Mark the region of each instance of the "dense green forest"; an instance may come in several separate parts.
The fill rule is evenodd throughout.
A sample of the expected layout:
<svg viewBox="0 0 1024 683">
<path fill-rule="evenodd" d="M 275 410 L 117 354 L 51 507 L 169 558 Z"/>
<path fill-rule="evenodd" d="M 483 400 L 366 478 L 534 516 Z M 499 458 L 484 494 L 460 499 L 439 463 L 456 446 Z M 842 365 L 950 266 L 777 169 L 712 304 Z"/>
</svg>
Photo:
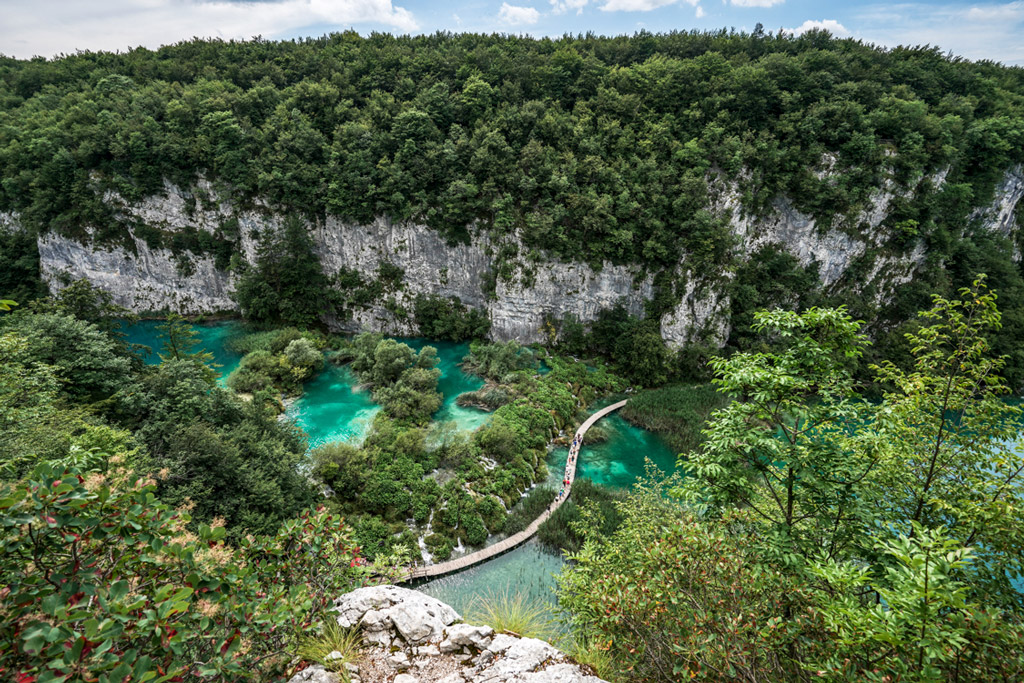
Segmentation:
<svg viewBox="0 0 1024 683">
<path fill-rule="evenodd" d="M 47 229 L 106 242 L 124 242 L 129 226 L 152 244 L 213 255 L 226 268 L 238 250 L 238 225 L 228 221 L 212 234 L 196 230 L 172 234 L 128 221 L 102 199 L 110 189 L 131 201 L 162 190 L 165 179 L 190 188 L 200 175 L 237 203 L 315 219 L 329 214 L 358 223 L 379 216 L 424 221 L 453 241 L 471 240 L 471 225 L 521 237 L 527 260 L 544 251 L 569 261 L 640 263 L 659 274 L 647 315 L 654 321 L 678 299 L 680 260 L 699 272 L 733 274 L 719 283 L 732 299 L 730 349 L 750 349 L 752 312 L 768 306 L 847 305 L 855 317 L 881 323 L 873 330 L 885 354 L 902 353 L 902 330 L 887 338 L 888 331 L 927 305 L 930 292 L 949 294 L 983 270 L 1003 296 L 1006 323 L 994 342 L 1005 353 L 1021 355 L 1023 282 L 1011 258 L 1015 240 L 975 229 L 971 210 L 988 203 L 1003 172 L 1024 159 L 1024 70 L 946 56 L 936 48 L 882 49 L 815 31 L 796 36 L 720 31 L 606 38 L 587 35 L 548 39 L 496 35 L 360 36 L 351 31 L 302 41 L 195 41 L 119 54 L 81 53 L 52 60 L 0 60 L 0 211 L 15 211 L 30 235 L 4 241 L 0 254 L 0 289 L 26 300 L 35 295 L 33 234 Z M 717 177 L 737 182 L 746 212 L 762 216 L 780 196 L 818 220 L 857 234 L 856 214 L 885 183 L 898 195 L 867 253 L 856 261 L 832 297 L 820 294 L 815 274 L 786 253 L 762 253 L 748 263 L 738 262 L 724 217 L 709 211 L 709 190 Z M 346 301 L 374 299 L 382 285 L 340 277 L 333 283 L 304 261 L 300 236 L 290 237 L 299 259 L 264 253 L 243 280 L 238 294 L 245 314 L 277 324 L 302 322 Z M 927 247 L 927 262 L 915 280 L 881 305 L 859 288 L 878 255 L 903 256 L 920 243 Z M 295 266 L 307 270 L 288 284 L 280 274 Z M 310 294 L 328 290 L 334 292 L 312 307 Z M 1013 363 L 1011 383 L 1024 383 Z"/>
</svg>

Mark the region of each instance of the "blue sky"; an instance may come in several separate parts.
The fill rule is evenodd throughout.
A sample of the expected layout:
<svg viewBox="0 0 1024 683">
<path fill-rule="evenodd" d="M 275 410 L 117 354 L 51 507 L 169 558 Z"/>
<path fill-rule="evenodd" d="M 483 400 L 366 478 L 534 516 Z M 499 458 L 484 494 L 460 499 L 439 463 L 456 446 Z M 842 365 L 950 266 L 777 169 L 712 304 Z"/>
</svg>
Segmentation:
<svg viewBox="0 0 1024 683">
<path fill-rule="evenodd" d="M 520 33 L 553 37 L 568 33 L 629 34 L 642 29 L 653 31 L 729 28 L 751 31 L 759 21 L 767 31 L 787 30 L 797 33 L 819 25 L 840 36 L 849 36 L 888 46 L 930 44 L 971 59 L 986 59 L 1024 66 L 1024 0 L 1001 2 L 938 0 L 926 2 L 886 3 L 854 0 L 829 2 L 806 0 L 251 0 L 0 0 L 0 53 L 15 57 L 48 56 L 80 50 L 122 50 L 134 46 L 155 47 L 195 36 L 289 38 L 315 35 L 352 28 L 360 32 L 429 33 L 439 30 Z"/>
</svg>

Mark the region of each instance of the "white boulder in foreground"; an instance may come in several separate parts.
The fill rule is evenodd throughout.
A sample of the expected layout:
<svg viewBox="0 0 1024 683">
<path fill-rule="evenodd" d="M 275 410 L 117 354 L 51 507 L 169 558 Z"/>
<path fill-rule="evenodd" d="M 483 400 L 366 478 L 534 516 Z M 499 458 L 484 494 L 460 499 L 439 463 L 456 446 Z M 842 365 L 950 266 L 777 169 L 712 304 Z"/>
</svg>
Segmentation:
<svg viewBox="0 0 1024 683">
<path fill-rule="evenodd" d="M 417 591 L 389 585 L 362 588 L 342 596 L 335 601 L 338 624 L 347 628 L 357 626 L 363 631 L 364 651 L 351 674 L 352 683 L 603 683 L 600 678 L 590 675 L 549 643 L 540 640 L 495 633 L 491 627 L 462 624 L 460 615 L 448 605 Z M 340 683 L 341 677 L 316 664 L 294 676 L 289 683 Z"/>
</svg>

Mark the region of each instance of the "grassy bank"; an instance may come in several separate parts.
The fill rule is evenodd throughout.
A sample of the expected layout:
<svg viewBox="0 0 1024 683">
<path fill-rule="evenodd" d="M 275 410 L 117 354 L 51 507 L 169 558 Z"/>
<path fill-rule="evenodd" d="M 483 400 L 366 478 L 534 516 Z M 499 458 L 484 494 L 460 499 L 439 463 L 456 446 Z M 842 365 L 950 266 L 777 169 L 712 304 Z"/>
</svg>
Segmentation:
<svg viewBox="0 0 1024 683">
<path fill-rule="evenodd" d="M 728 404 L 730 398 L 718 392 L 711 384 L 686 386 L 677 385 L 642 391 L 630 399 L 620 413 L 623 418 L 633 424 L 658 433 L 666 439 L 671 447 L 679 453 L 687 453 L 699 447 L 703 440 L 701 431 L 712 412 Z"/>
</svg>

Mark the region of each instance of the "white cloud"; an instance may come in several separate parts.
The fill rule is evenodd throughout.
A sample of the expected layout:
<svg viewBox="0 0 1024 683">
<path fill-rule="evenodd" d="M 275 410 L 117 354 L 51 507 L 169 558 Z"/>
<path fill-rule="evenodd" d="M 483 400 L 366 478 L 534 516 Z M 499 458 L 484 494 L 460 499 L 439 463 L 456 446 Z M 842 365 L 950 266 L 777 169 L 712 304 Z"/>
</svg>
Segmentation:
<svg viewBox="0 0 1024 683">
<path fill-rule="evenodd" d="M 535 24 L 539 20 L 540 14 L 535 8 L 530 7 L 509 5 L 503 2 L 498 14 L 498 18 L 504 23 L 511 25 L 528 25 Z"/>
<path fill-rule="evenodd" d="M 850 20 L 856 22 L 855 36 L 866 41 L 891 47 L 898 46 L 931 45 L 969 59 L 988 59 L 1010 64 L 1024 65 L 1024 42 L 1020 37 L 1024 28 L 1024 2 L 1016 1 L 997 4 L 966 3 L 938 6 L 923 2 L 877 5 L 865 7 Z"/>
<path fill-rule="evenodd" d="M 706 13 L 704 9 L 699 5 L 696 6 L 695 15 L 697 19 L 704 17 Z"/>
<path fill-rule="evenodd" d="M 786 0 L 730 0 L 730 2 L 733 6 L 742 7 L 747 7 L 768 8 L 782 3 Z"/>
<path fill-rule="evenodd" d="M 413 14 L 404 8 L 394 6 L 391 0 L 278 0 L 271 2 L 239 2 L 187 0 L 104 0 L 100 2 L 83 2 L 79 0 L 49 0 L 45 2 L 14 2 L 5 4 L 0 30 L 0 52 L 22 58 L 38 55 L 47 56 L 84 50 L 123 50 L 138 46 L 154 48 L 195 37 L 217 37 L 227 39 L 247 39 L 259 35 L 270 37 L 288 35 L 306 27 L 323 25 L 325 30 L 346 28 L 360 24 L 381 24 L 402 32 L 412 32 L 419 28 Z"/>
<path fill-rule="evenodd" d="M 589 3 L 589 0 L 550 0 L 552 7 L 552 12 L 555 14 L 563 14 L 571 10 L 576 10 L 576 15 L 581 15 L 585 6 Z"/>
<path fill-rule="evenodd" d="M 1017 1 L 1001 5 L 978 7 L 972 7 L 966 13 L 966 18 L 971 21 L 988 21 L 992 20 L 1003 21 L 1008 21 L 1021 20 L 1024 16 L 1024 2 Z"/>
<path fill-rule="evenodd" d="M 605 4 L 599 8 L 603 11 L 649 11 L 673 4 L 680 0 L 606 0 Z M 697 6 L 701 0 L 682 0 L 692 6 Z"/>
<path fill-rule="evenodd" d="M 807 20 L 799 27 L 788 29 L 784 29 L 785 31 L 796 35 L 800 35 L 808 31 L 816 29 L 823 29 L 835 36 L 840 37 L 850 36 L 851 32 L 836 20 L 827 19 L 822 21 L 814 20 Z"/>
</svg>

